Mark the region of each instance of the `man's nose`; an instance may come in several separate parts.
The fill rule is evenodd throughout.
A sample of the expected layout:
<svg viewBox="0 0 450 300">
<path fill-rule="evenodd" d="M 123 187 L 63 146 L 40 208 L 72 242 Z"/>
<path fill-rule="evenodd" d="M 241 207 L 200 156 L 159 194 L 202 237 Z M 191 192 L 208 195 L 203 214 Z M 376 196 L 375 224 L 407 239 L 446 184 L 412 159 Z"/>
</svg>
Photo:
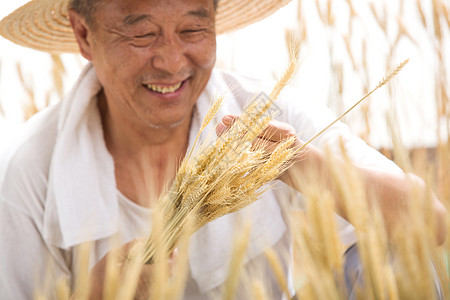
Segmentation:
<svg viewBox="0 0 450 300">
<path fill-rule="evenodd" d="M 165 71 L 171 74 L 176 74 L 185 68 L 187 63 L 187 59 L 185 54 L 185 50 L 181 41 L 175 36 L 168 37 L 160 36 L 155 48 L 155 54 L 152 60 L 153 67 L 162 71 Z"/>
</svg>

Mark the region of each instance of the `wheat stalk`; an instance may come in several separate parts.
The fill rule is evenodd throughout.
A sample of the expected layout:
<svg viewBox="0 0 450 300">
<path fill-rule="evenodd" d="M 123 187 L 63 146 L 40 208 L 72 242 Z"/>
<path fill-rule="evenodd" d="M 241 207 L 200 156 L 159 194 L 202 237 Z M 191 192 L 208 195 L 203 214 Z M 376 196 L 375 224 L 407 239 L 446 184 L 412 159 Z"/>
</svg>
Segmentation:
<svg viewBox="0 0 450 300">
<path fill-rule="evenodd" d="M 267 294 L 264 287 L 263 283 L 260 281 L 254 281 L 252 284 L 252 291 L 253 299 L 266 300 L 268 300 Z"/>
<path fill-rule="evenodd" d="M 303 149 L 309 144 L 326 131 L 332 126 L 343 118 L 357 106 L 366 99 L 373 93 L 381 87 L 388 83 L 391 79 L 397 75 L 409 61 L 409 59 L 406 59 L 399 64 L 392 70 L 387 73 L 379 82 L 377 86 L 370 91 L 352 106 L 327 126 L 298 148 L 298 153 Z"/>
<path fill-rule="evenodd" d="M 251 227 L 247 224 L 243 229 L 234 242 L 233 249 L 229 266 L 229 270 L 228 277 L 224 285 L 224 290 L 222 299 L 227 300 L 232 300 L 235 296 L 239 281 L 243 265 L 243 263 L 248 246 L 250 237 Z"/>
<path fill-rule="evenodd" d="M 291 297 L 288 286 L 286 277 L 285 277 L 282 265 L 274 250 L 270 248 L 267 248 L 264 253 L 272 269 L 279 286 L 289 299 L 291 298 Z"/>
</svg>

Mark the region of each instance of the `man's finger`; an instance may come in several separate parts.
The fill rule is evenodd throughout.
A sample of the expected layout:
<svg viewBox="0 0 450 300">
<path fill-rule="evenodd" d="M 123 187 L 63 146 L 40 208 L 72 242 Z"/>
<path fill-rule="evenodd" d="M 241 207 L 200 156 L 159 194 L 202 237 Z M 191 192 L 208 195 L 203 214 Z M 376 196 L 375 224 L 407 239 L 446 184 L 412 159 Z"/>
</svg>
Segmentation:
<svg viewBox="0 0 450 300">
<path fill-rule="evenodd" d="M 217 136 L 220 136 L 230 128 L 237 118 L 236 116 L 230 115 L 225 115 L 222 119 L 222 123 L 218 124 L 216 128 L 216 132 Z"/>
<path fill-rule="evenodd" d="M 296 135 L 295 129 L 290 125 L 276 120 L 271 120 L 269 124 L 262 132 L 259 136 L 260 138 L 274 142 L 278 142 L 284 140 L 293 136 Z"/>
<path fill-rule="evenodd" d="M 268 126 L 263 130 L 259 136 L 259 138 L 274 142 L 278 142 L 290 137 L 296 135 L 295 129 L 291 125 L 275 120 L 271 120 Z M 231 115 L 227 115 L 222 118 L 222 123 L 218 124 L 216 128 L 216 132 L 217 136 L 220 136 L 228 130 L 239 117 Z"/>
<path fill-rule="evenodd" d="M 252 149 L 257 150 L 263 149 L 264 151 L 268 153 L 272 153 L 278 145 L 278 143 L 261 137 L 259 137 L 255 139 L 252 144 Z"/>
</svg>

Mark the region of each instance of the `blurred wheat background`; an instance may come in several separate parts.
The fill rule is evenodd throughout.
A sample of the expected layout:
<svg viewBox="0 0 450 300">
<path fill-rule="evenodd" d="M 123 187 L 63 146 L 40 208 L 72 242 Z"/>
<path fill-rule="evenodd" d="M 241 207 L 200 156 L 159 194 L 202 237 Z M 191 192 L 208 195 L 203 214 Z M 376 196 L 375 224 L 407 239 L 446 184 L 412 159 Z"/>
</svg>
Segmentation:
<svg viewBox="0 0 450 300">
<path fill-rule="evenodd" d="M 337 114 L 342 113 L 358 99 L 376 85 L 387 69 L 407 58 L 412 59 L 399 76 L 365 102 L 344 119 L 352 131 L 393 160 L 406 171 L 411 171 L 423 177 L 450 211 L 450 3 L 446 0 L 295 0 L 267 19 L 242 30 L 218 38 L 218 67 L 234 70 L 250 76 L 277 79 L 283 71 L 289 59 L 288 45 L 295 39 L 301 42 L 302 65 L 291 85 L 298 87 L 301 97 L 326 104 Z M 81 57 L 73 55 L 52 56 L 16 46 L 0 38 L 0 148 L 6 145 L 5 141 L 14 136 L 21 124 L 36 112 L 57 101 L 69 90 L 85 62 Z M 386 247 L 384 233 L 377 231 L 378 219 L 376 213 L 362 229 L 369 238 L 364 258 L 365 266 L 377 265 L 381 268 L 370 270 L 372 296 L 363 299 L 384 299 L 378 292 L 387 290 L 391 299 L 432 299 L 426 280 L 429 276 L 423 269 L 423 254 L 427 253 L 434 257 L 447 299 L 449 299 L 449 280 L 450 238 L 439 250 L 432 247 L 426 232 L 420 228 L 426 225 L 426 217 L 418 220 L 409 233 L 414 238 L 399 240 L 396 250 L 410 255 L 399 263 L 402 275 L 398 277 L 382 262 L 386 259 L 380 254 Z M 332 210 L 327 196 L 311 187 L 307 209 L 301 216 L 311 224 L 294 223 L 299 266 L 296 270 L 297 292 L 306 299 L 339 299 L 339 292 L 334 285 L 333 272 L 340 263 L 332 249 L 338 249 L 332 230 L 326 233 L 316 231 L 323 226 L 333 227 L 325 221 Z M 0 4 L 0 18 L 20 5 L 19 2 Z M 254 281 L 250 288 L 255 298 L 263 299 L 264 291 L 259 283 Z M 314 236 L 318 236 L 336 248 L 313 243 Z M 356 193 L 359 187 L 350 188 L 351 171 L 348 171 L 347 188 Z M 321 278 L 321 286 L 311 284 L 315 278 Z M 322 209 L 321 216 L 316 207 L 330 207 L 330 212 Z M 356 224 L 366 217 L 356 216 Z M 417 207 L 420 212 L 427 208 Z M 416 277 L 410 275 L 419 272 Z"/>
</svg>

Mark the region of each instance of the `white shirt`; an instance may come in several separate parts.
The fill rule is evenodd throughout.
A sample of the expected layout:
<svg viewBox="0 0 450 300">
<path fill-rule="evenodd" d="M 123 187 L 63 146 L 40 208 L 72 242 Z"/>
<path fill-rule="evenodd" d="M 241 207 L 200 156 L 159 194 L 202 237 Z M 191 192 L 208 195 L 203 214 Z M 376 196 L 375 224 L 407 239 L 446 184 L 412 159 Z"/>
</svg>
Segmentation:
<svg viewBox="0 0 450 300">
<path fill-rule="evenodd" d="M 148 236 L 151 230 L 151 211 L 137 205 L 119 193 L 115 185 L 113 161 L 104 144 L 99 114 L 96 104 L 96 96 L 101 87 L 96 77 L 95 70 L 89 65 L 82 74 L 72 93 L 62 102 L 36 115 L 25 125 L 23 135 L 2 158 L 4 167 L 0 172 L 0 299 L 31 299 L 35 290 L 53 291 L 54 285 L 59 278 L 65 278 L 74 286 L 80 256 L 77 250 L 81 242 L 92 241 L 90 263 L 91 267 L 111 249 L 112 241 L 123 244 L 135 238 Z M 266 192 L 261 199 L 243 210 L 226 216 L 208 224 L 195 233 L 190 242 L 190 271 L 184 299 L 208 299 L 208 295 L 217 294 L 227 275 L 231 246 L 236 228 L 235 224 L 251 215 L 253 225 L 245 267 L 247 271 L 266 269 L 265 275 L 271 273 L 263 255 L 264 248 L 272 246 L 278 253 L 288 253 L 290 249 L 290 235 L 279 204 L 281 194 L 288 188 L 280 182 L 279 189 Z M 191 125 L 190 146 L 210 103 L 218 95 L 225 95 L 225 103 L 217 115 L 216 121 L 226 114 L 239 114 L 252 96 L 271 87 L 255 80 L 218 70 L 214 70 L 206 88 L 198 100 Z M 288 88 L 275 103 L 282 114 L 276 119 L 293 125 L 300 139 L 306 141 L 335 119 L 327 108 L 315 105 L 313 99 L 298 99 L 296 91 Z M 339 138 L 343 139 L 349 155 L 355 162 L 391 169 L 396 167 L 393 163 L 350 133 L 346 125 L 338 123 L 316 140 L 315 145 L 337 147 Z M 342 240 L 347 244 L 354 242 L 351 226 L 341 221 Z M 272 299 L 282 298 L 274 278 L 267 278 L 273 292 Z M 242 290 L 237 298 L 244 299 L 248 298 Z M 288 260 L 285 264 L 285 270 L 288 274 Z M 206 132 L 202 140 L 208 139 Z"/>
</svg>

